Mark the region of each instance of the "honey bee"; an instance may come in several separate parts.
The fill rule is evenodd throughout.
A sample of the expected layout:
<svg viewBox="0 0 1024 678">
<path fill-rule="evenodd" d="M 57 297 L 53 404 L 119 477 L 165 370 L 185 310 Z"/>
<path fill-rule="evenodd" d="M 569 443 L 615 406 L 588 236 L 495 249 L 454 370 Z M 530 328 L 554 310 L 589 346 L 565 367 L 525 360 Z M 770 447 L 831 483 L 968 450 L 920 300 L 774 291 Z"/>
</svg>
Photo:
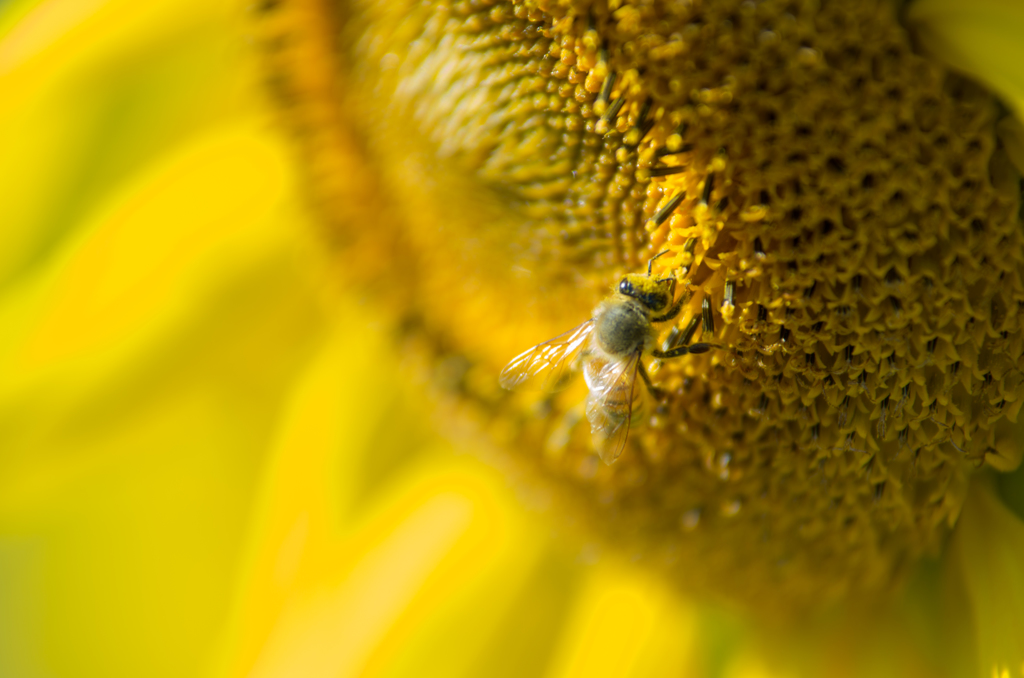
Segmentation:
<svg viewBox="0 0 1024 678">
<path fill-rule="evenodd" d="M 500 385 L 509 390 L 534 379 L 541 379 L 544 390 L 553 391 L 563 385 L 567 373 L 580 365 L 589 391 L 586 404 L 586 412 L 600 457 L 607 464 L 613 463 L 623 451 L 634 416 L 634 405 L 640 395 L 635 389 L 636 377 L 640 376 L 652 396 L 659 400 L 664 396 L 652 383 L 642 361 L 645 351 L 660 359 L 668 359 L 690 354 L 704 353 L 713 348 L 714 344 L 702 343 L 656 349 L 657 333 L 651 324 L 666 322 L 677 317 L 685 301 L 685 296 L 675 300 L 676 278 L 654 279 L 650 275 L 653 262 L 662 252 L 649 261 L 646 273 L 627 274 L 619 283 L 614 294 L 600 303 L 594 310 L 593 317 L 565 333 L 535 346 L 516 357 L 504 368 L 500 376 Z"/>
</svg>

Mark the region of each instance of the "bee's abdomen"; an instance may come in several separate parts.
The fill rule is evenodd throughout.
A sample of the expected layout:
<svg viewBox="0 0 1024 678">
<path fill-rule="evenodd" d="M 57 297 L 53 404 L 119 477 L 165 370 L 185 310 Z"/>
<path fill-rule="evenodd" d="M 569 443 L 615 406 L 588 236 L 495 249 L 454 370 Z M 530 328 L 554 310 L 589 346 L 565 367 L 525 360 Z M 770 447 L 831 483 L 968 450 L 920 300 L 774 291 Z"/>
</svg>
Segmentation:
<svg viewBox="0 0 1024 678">
<path fill-rule="evenodd" d="M 610 355 L 627 355 L 642 347 L 646 340 L 650 325 L 647 314 L 636 302 L 630 300 L 619 303 L 608 303 L 600 309 L 596 319 L 595 338 L 600 348 Z"/>
</svg>

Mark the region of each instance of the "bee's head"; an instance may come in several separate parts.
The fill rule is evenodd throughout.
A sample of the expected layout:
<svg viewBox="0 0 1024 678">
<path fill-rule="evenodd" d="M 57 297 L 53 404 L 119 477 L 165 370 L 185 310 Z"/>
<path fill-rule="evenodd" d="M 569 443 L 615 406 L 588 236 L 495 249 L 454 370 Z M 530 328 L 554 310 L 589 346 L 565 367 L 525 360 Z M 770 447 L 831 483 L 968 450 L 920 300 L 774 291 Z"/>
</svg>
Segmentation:
<svg viewBox="0 0 1024 678">
<path fill-rule="evenodd" d="M 621 294 L 637 300 L 652 313 L 659 313 L 667 309 L 671 304 L 674 298 L 676 282 L 674 278 L 662 279 L 655 279 L 643 274 L 628 274 L 619 283 L 617 291 Z"/>
</svg>

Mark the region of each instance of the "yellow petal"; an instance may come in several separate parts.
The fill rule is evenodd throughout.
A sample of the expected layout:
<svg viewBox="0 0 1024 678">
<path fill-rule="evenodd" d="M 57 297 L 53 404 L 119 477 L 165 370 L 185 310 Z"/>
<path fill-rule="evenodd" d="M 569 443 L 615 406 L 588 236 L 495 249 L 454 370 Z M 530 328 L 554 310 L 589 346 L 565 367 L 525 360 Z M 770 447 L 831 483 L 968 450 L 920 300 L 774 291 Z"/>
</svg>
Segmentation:
<svg viewBox="0 0 1024 678">
<path fill-rule="evenodd" d="M 916 0 L 908 7 L 907 18 L 917 37 L 930 54 L 955 69 L 970 75 L 1001 96 L 1018 118 L 1024 120 L 1024 42 L 1024 4 L 1015 0 Z"/>
<path fill-rule="evenodd" d="M 38 675 L 44 669 L 59 675 L 195 675 L 216 639 L 225 612 L 253 492 L 282 395 L 316 332 L 316 313 L 301 274 L 284 260 L 272 258 L 212 293 L 206 304 L 174 325 L 169 347 L 156 340 L 157 350 L 125 372 L 113 369 L 113 384 L 98 378 L 90 384 L 65 383 L 55 374 L 47 383 L 60 391 L 58 398 L 9 403 L 0 409 L 3 422 L 0 551 L 5 583 L 18 592 L 16 603 L 0 608 L 0 627 L 19 629 L 17 652 L 0 655 L 0 675 Z"/>
<path fill-rule="evenodd" d="M 1005 506 L 995 493 L 993 484 L 989 482 L 974 482 L 948 553 L 953 570 L 960 580 L 973 628 L 973 637 L 979 661 L 977 676 L 1024 676 L 1024 523 Z"/>
<path fill-rule="evenodd" d="M 581 592 L 560 640 L 560 646 L 547 675 L 551 678 L 601 677 L 608 678 L 648 675 L 683 675 L 692 672 L 701 655 L 695 649 L 697 622 L 695 611 L 677 598 L 661 584 L 622 567 L 606 564 L 592 573 Z"/>
<path fill-rule="evenodd" d="M 121 415 L 147 377 L 160 378 L 172 367 L 173 346 L 186 349 L 207 331 L 207 341 L 219 341 L 216 331 L 232 332 L 228 319 L 244 322 L 243 310 L 258 314 L 258 302 L 245 299 L 262 287 L 268 303 L 275 303 L 283 292 L 265 288 L 284 267 L 292 241 L 284 224 L 267 217 L 285 197 L 285 175 L 278 146 L 250 130 L 244 128 L 196 143 L 124 191 L 45 268 L 0 300 L 0 367 L 6 376 L 0 387 L 0 410 L 18 413 L 19 428 L 36 431 L 35 450 L 19 459 L 8 446 L 3 463 L 6 473 L 0 475 L 0 512 L 27 497 L 37 487 L 14 469 L 38 468 L 41 479 L 61 477 L 47 464 L 51 461 L 62 467 L 77 460 L 47 453 L 45 433 L 68 421 L 88 416 L 93 426 Z M 237 356 L 261 360 L 261 345 L 241 343 Z M 295 306 L 297 322 L 310 307 Z"/>
<path fill-rule="evenodd" d="M 495 642 L 494 633 L 543 552 L 544 533 L 524 519 L 500 477 L 470 459 L 453 459 L 416 431 L 422 415 L 396 394 L 400 381 L 384 337 L 367 329 L 364 311 L 349 309 L 332 340 L 293 393 L 265 479 L 233 619 L 216 676 L 345 676 L 388 671 L 395 675 L 416 675 L 427 662 L 445 676 L 476 675 L 476 664 Z M 379 481 L 379 472 L 369 473 L 378 458 L 396 460 Z M 457 636 L 459 652 L 438 652 L 438 647 L 450 647 Z"/>
<path fill-rule="evenodd" d="M 0 180 L 6 186 L 0 237 L 0 506 L 0 675 L 184 676 L 198 674 L 220 632 L 258 473 L 285 391 L 321 329 L 318 303 L 294 254 L 299 223 L 291 175 L 280 141 L 268 133 L 240 63 L 226 3 L 187 0 L 179 3 L 81 2 L 66 0 L 23 4 L 0 17 Z"/>
<path fill-rule="evenodd" d="M 35 74 L 44 81 L 62 70 L 76 68 L 76 61 L 67 59 L 65 55 L 73 52 L 86 60 L 106 58 L 130 45 L 139 45 L 151 40 L 159 41 L 163 37 L 214 17 L 224 24 L 227 17 L 242 11 L 242 4 L 236 0 L 157 0 L 143 4 L 133 3 L 128 0 L 46 0 L 33 3 L 22 3 L 0 19 L 0 77 L 8 77 L 18 72 L 16 84 L 20 86 L 41 86 L 45 83 L 24 72 L 25 65 L 30 62 L 34 68 L 49 69 Z"/>
<path fill-rule="evenodd" d="M 18 4 L 0 12 L 0 138 L 0 179 L 5 187 L 0 234 L 0 284 L 6 284 L 52 254 L 60 238 L 82 224 L 83 213 L 96 209 L 104 194 L 189 137 L 200 126 L 224 122 L 256 101 L 252 68 L 239 47 L 241 29 L 233 22 L 238 8 L 233 0 L 143 3 L 53 0 Z"/>
</svg>

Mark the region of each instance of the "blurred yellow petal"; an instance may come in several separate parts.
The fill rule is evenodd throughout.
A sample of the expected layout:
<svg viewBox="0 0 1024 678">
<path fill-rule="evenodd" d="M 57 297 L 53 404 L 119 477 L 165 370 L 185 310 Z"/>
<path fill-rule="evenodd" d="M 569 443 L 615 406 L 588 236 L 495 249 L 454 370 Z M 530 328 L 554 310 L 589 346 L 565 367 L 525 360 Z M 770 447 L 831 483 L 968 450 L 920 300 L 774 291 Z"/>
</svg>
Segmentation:
<svg viewBox="0 0 1024 678">
<path fill-rule="evenodd" d="M 244 6 L 236 0 L 187 0 L 183 2 L 172 0 L 156 0 L 143 4 L 120 0 L 46 0 L 35 3 L 20 3 L 0 20 L 0 77 L 18 77 L 17 86 L 38 86 L 43 83 L 23 70 L 27 63 L 38 69 L 53 69 L 35 74 L 52 78 L 55 71 L 76 68 L 76 60 L 69 60 L 66 55 L 70 52 L 85 60 L 107 58 L 127 48 L 150 41 L 156 41 L 210 17 L 217 17 L 222 24 L 229 16 L 241 12 Z"/>
<path fill-rule="evenodd" d="M 930 54 L 957 70 L 967 73 L 1001 96 L 1020 119 L 1024 120 L 1024 66 L 1024 3 L 1014 0 L 915 0 L 908 6 L 907 17 L 921 43 Z"/>
<path fill-rule="evenodd" d="M 297 256 L 294 180 L 281 142 L 269 132 L 248 69 L 242 68 L 232 3 L 47 2 L 14 6 L 0 20 L 0 143 L 0 175 L 6 187 L 0 250 L 0 562 L 0 676 L 195 676 L 208 661 L 224 620 L 256 481 L 283 397 L 297 368 L 305 362 L 322 326 L 320 304 Z"/>
<path fill-rule="evenodd" d="M 114 416 L 124 403 L 123 388 L 147 372 L 166 369 L 166 353 L 199 318 L 209 318 L 209 303 L 231 303 L 223 297 L 240 278 L 259 278 L 288 254 L 290 240 L 281 223 L 267 217 L 282 200 L 287 186 L 279 147 L 244 127 L 202 142 L 155 168 L 153 172 L 122 192 L 89 226 L 83 229 L 51 264 L 0 301 L 0 325 L 8 329 L 0 339 L 0 367 L 6 376 L 0 388 L 0 408 L 18 410 L 22 420 L 70 412 L 88 402 L 95 416 L 105 408 Z M 30 486 L 23 477 L 5 473 L 2 506 L 13 501 Z M 37 465 L 49 456 L 36 451 L 24 461 Z M 19 490 L 6 486 L 16 476 Z M 225 175 L 238 178 L 224 183 Z M 255 347 L 246 342 L 245 352 Z"/>
<path fill-rule="evenodd" d="M 318 331 L 318 311 L 304 279 L 287 257 L 273 256 L 237 272 L 221 286 L 206 289 L 207 299 L 176 324 L 159 349 L 124 372 L 114 369 L 111 383 L 99 378 L 81 385 L 50 379 L 53 396 L 3 406 L 3 484 L 0 529 L 4 568 L 24 568 L 10 583 L 19 587 L 17 606 L 4 606 L 2 627 L 21 627 L 35 642 L 0 659 L 0 675 L 35 675 L 42 666 L 64 675 L 194 675 L 212 649 L 225 612 L 254 486 L 282 396 Z M 35 666 L 34 671 L 7 671 L 12 666 Z"/>
<path fill-rule="evenodd" d="M 386 340 L 367 331 L 351 308 L 334 338 L 294 392 L 265 479 L 245 575 L 225 657 L 218 675 L 417 675 L 425 660 L 439 668 L 439 675 L 475 675 L 485 649 L 510 639 L 493 637 L 544 550 L 543 533 L 521 516 L 515 502 L 494 472 L 469 459 L 453 460 L 416 434 L 421 415 L 395 392 L 399 375 L 382 346 Z M 367 472 L 366 464 L 376 456 L 403 461 L 383 485 Z M 459 650 L 437 656 L 438 642 L 453 647 L 456 636 Z M 367 435 L 390 428 L 390 435 Z M 415 463 L 425 454 L 430 463 Z"/>
<path fill-rule="evenodd" d="M 978 482 L 973 485 L 956 532 L 950 545 L 949 558 L 962 583 L 974 631 L 973 637 L 978 657 L 978 676 L 1024 676 L 1024 522 L 1005 507 L 997 496 L 991 483 Z"/>
<path fill-rule="evenodd" d="M 0 14 L 0 122 L 0 176 L 5 184 L 4 227 L 0 235 L 0 283 L 8 282 L 47 256 L 61 236 L 78 225 L 83 213 L 95 209 L 104 191 L 146 168 L 154 158 L 188 138 L 199 127 L 254 109 L 253 67 L 243 57 L 239 26 L 230 24 L 238 10 L 237 2 L 221 2 L 142 5 L 125 2 L 52 2 L 18 3 Z"/>
<path fill-rule="evenodd" d="M 694 611 L 680 601 L 664 586 L 622 568 L 606 566 L 599 569 L 589 577 L 577 600 L 575 608 L 564 629 L 559 650 L 547 675 L 551 678 L 570 678 L 598 676 L 610 678 L 634 676 L 684 675 L 693 669 L 697 622 Z"/>
<path fill-rule="evenodd" d="M 725 678 L 789 678 L 792 674 L 785 672 L 780 672 L 769 666 L 758 656 L 752 653 L 745 653 L 736 657 L 730 664 L 725 674 Z"/>
</svg>

